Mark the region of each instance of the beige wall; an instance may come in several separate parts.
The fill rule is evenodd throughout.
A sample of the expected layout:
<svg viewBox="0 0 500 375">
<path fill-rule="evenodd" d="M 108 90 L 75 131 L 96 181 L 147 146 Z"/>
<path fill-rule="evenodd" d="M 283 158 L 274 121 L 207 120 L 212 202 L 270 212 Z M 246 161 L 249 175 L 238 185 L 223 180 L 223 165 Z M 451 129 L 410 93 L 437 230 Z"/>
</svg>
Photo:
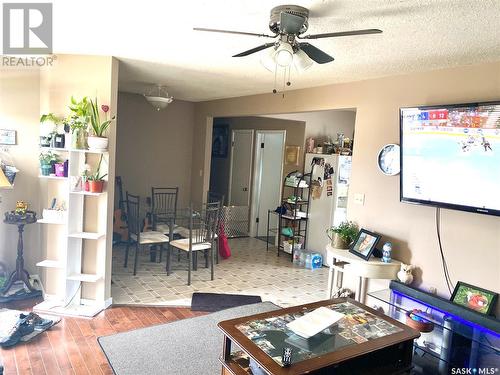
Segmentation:
<svg viewBox="0 0 500 375">
<path fill-rule="evenodd" d="M 353 155 L 352 182 L 348 207 L 349 217 L 364 227 L 382 234 L 382 241 L 391 240 L 394 244 L 394 257 L 417 265 L 417 283 L 423 283 L 423 287 L 436 286 L 440 294 L 447 294 L 441 267 L 434 222 L 435 208 L 399 203 L 399 176 L 387 177 L 378 171 L 376 160 L 377 153 L 384 144 L 398 142 L 399 136 L 399 108 L 405 106 L 464 102 L 500 99 L 500 62 L 478 65 L 327 86 L 288 92 L 284 99 L 279 95 L 259 95 L 200 103 L 196 104 L 196 131 L 194 141 L 192 184 L 193 199 L 200 199 L 208 186 L 209 147 L 205 136 L 211 137 L 210 117 L 241 116 L 264 114 L 289 113 L 333 109 L 356 108 L 356 137 Z M 490 289 L 500 291 L 500 218 L 448 210 L 442 210 L 442 240 L 452 279 L 456 281 L 461 280 Z M 364 193 L 366 197 L 364 206 L 354 204 L 352 197 L 354 193 Z M 201 177 L 200 170 L 205 172 Z"/>
<path fill-rule="evenodd" d="M 3 199 L 0 203 L 0 261 L 6 263 L 12 272 L 15 266 L 17 240 L 17 227 L 3 223 L 3 216 L 4 212 L 14 209 L 16 201 L 23 200 L 29 204 L 29 208 L 38 212 L 40 207 L 39 195 L 38 162 L 39 126 L 38 121 L 40 112 L 40 74 L 38 70 L 8 69 L 0 70 L 0 128 L 5 129 L 13 129 L 17 131 L 17 145 L 6 147 L 6 155 L 20 171 L 16 177 L 14 189 L 10 190 L 0 190 L 0 195 Z M 34 264 L 41 258 L 40 235 L 40 225 L 34 224 L 26 227 L 24 236 L 25 258 L 25 266 L 32 273 L 39 273 Z"/>
<path fill-rule="evenodd" d="M 231 137 L 231 130 L 243 129 L 256 130 L 286 130 L 285 146 L 300 146 L 300 165 L 298 166 L 283 164 L 283 171 L 284 175 L 292 171 L 303 169 L 303 149 L 305 126 L 304 122 L 300 121 L 293 121 L 273 118 L 253 117 L 216 118 L 214 121 L 215 124 L 229 124 L 229 137 Z M 229 149 L 228 158 L 212 158 L 210 171 L 211 175 L 210 180 L 210 189 L 224 195 L 227 200 L 228 194 L 229 175 L 231 155 Z"/>
<path fill-rule="evenodd" d="M 337 133 L 343 133 L 347 137 L 352 138 L 354 135 L 354 129 L 356 114 L 355 110 L 331 110 L 327 111 L 321 111 L 298 113 L 291 113 L 275 115 L 268 115 L 268 117 L 299 121 L 305 121 L 305 139 L 311 137 L 315 139 L 315 145 L 321 145 L 330 139 L 334 141 L 337 139 Z"/>
<path fill-rule="evenodd" d="M 116 171 L 118 175 L 122 176 L 124 192 L 128 190 L 131 194 L 138 194 L 144 197 L 151 195 L 151 187 L 179 187 L 179 205 L 186 206 L 189 202 L 191 189 L 192 145 L 194 122 L 194 104 L 186 101 L 174 100 L 165 110 L 157 111 L 140 95 L 120 92 L 118 96 L 118 122 Z"/>
</svg>

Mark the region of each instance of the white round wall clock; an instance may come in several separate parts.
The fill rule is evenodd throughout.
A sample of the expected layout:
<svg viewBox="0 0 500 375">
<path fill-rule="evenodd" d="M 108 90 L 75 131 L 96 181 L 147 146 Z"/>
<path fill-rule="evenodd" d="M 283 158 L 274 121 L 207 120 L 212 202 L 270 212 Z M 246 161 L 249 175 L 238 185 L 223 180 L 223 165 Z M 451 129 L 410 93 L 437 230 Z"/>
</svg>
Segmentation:
<svg viewBox="0 0 500 375">
<path fill-rule="evenodd" d="M 378 155 L 378 165 L 380 170 L 386 175 L 391 175 L 389 176 L 397 175 L 400 171 L 400 146 L 396 144 L 386 144 L 380 151 Z"/>
</svg>

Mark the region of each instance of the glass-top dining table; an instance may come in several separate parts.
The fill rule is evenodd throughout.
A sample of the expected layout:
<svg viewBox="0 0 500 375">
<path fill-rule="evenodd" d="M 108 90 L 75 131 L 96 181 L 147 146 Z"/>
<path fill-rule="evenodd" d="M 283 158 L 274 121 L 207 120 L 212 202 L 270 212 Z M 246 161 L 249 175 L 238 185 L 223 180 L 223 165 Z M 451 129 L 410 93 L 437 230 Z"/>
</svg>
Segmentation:
<svg viewBox="0 0 500 375">
<path fill-rule="evenodd" d="M 151 230 L 161 232 L 169 237 L 169 243 L 175 240 L 183 238 L 189 238 L 190 235 L 189 224 L 191 218 L 198 218 L 202 217 L 203 211 L 194 209 L 193 207 L 184 207 L 173 210 L 158 210 L 147 212 L 146 215 L 149 215 L 151 219 Z M 171 247 L 170 244 L 167 248 L 167 262 L 166 267 L 167 275 L 171 275 Z M 151 247 L 151 262 L 157 262 L 156 246 Z"/>
</svg>

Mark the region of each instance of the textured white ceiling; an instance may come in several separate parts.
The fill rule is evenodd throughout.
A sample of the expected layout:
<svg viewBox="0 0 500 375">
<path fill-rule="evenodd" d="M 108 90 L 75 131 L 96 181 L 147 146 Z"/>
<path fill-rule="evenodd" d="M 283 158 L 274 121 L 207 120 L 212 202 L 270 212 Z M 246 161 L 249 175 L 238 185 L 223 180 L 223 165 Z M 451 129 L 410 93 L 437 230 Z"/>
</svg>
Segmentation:
<svg viewBox="0 0 500 375">
<path fill-rule="evenodd" d="M 274 75 L 260 66 L 258 54 L 242 58 L 231 58 L 234 54 L 264 43 L 269 39 L 255 37 L 197 32 L 192 30 L 193 26 L 267 33 L 270 8 L 287 2 L 272 0 L 254 0 L 110 1 L 87 0 L 84 6 L 73 0 L 54 0 L 54 53 L 113 55 L 120 59 L 120 90 L 142 93 L 147 83 L 160 83 L 168 85 L 170 93 L 177 99 L 197 101 L 269 92 L 273 89 Z M 314 65 L 303 74 L 292 73 L 292 89 L 302 88 L 426 70 L 500 60 L 500 0 L 319 0 L 303 1 L 299 0 L 291 2 L 311 9 L 309 33 L 318 33 L 370 28 L 381 28 L 384 34 L 317 40 L 310 42 L 336 58 L 331 64 Z"/>
</svg>

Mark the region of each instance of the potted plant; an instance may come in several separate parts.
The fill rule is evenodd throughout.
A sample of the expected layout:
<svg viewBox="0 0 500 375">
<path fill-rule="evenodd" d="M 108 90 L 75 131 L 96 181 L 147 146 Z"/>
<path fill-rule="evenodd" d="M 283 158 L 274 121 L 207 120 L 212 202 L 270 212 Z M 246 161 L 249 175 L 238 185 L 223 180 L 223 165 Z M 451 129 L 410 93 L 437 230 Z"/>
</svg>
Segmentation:
<svg viewBox="0 0 500 375">
<path fill-rule="evenodd" d="M 53 113 L 50 113 L 41 115 L 40 120 L 41 129 L 40 144 L 41 147 L 51 147 L 51 142 L 54 143 L 56 139 L 55 138 L 58 133 L 57 129 L 57 125 L 61 123 L 61 119 Z"/>
<path fill-rule="evenodd" d="M 103 104 L 100 109 L 101 109 L 105 117 L 104 121 L 102 121 L 98 104 L 96 97 L 95 101 L 90 100 L 90 128 L 92 134 L 88 137 L 88 141 L 89 149 L 101 151 L 106 151 L 108 147 L 108 138 L 106 137 L 107 131 L 111 123 L 115 119 L 115 115 L 109 119 L 108 118 L 109 106 Z"/>
<path fill-rule="evenodd" d="M 327 235 L 331 241 L 331 246 L 335 248 L 342 249 L 348 249 L 349 247 L 356 237 L 359 229 L 357 224 L 351 221 L 345 221 L 336 226 L 334 226 L 326 230 Z"/>
<path fill-rule="evenodd" d="M 89 164 L 85 164 L 81 172 L 81 175 L 82 187 L 84 191 L 89 191 L 89 173 L 91 170 L 91 168 Z"/>
<path fill-rule="evenodd" d="M 108 175 L 106 174 L 101 175 L 100 169 L 102 161 L 102 154 L 101 157 L 97 167 L 94 173 L 88 175 L 88 186 L 89 190 L 87 191 L 94 193 L 100 193 L 103 191 L 104 183 L 104 178 Z"/>
<path fill-rule="evenodd" d="M 57 154 L 55 154 L 49 151 L 50 152 L 42 152 L 39 157 L 40 163 L 41 172 L 42 176 L 48 176 L 52 173 L 54 173 L 54 165 L 61 160 L 60 159 Z"/>
<path fill-rule="evenodd" d="M 88 97 L 84 97 L 78 102 L 72 95 L 71 100 L 71 104 L 69 107 L 72 113 L 65 120 L 64 124 L 70 128 L 72 133 L 72 149 L 86 149 L 87 143 L 87 132 L 90 115 L 90 103 Z"/>
</svg>

